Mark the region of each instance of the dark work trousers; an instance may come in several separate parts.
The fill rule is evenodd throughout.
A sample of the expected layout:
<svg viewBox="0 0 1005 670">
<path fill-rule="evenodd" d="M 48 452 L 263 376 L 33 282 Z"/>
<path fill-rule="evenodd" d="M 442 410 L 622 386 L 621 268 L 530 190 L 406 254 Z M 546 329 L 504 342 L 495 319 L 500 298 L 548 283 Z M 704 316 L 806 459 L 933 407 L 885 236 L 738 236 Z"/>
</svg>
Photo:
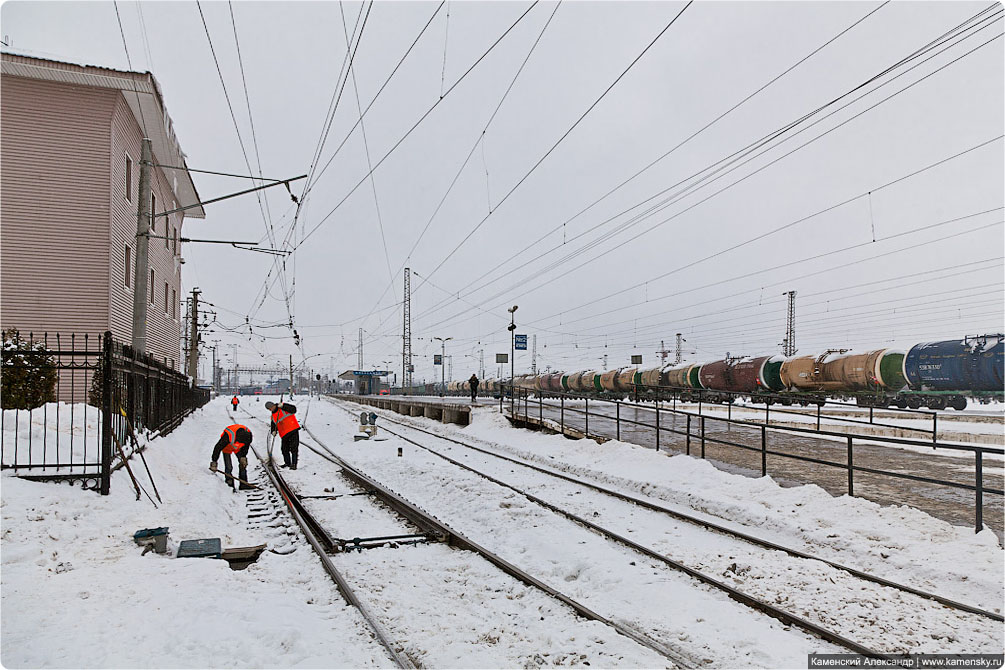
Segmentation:
<svg viewBox="0 0 1005 670">
<path fill-rule="evenodd" d="M 472 402 L 476 402 L 478 384 L 473 384 L 475 385 L 471 385 L 471 398 Z"/>
<path fill-rule="evenodd" d="M 231 454 L 224 452 L 222 454 L 224 465 L 224 470 L 227 475 L 232 475 L 232 463 Z M 241 480 L 248 481 L 247 468 L 243 465 L 241 465 L 239 460 L 239 466 L 238 475 Z M 235 454 L 240 458 L 246 458 L 250 449 L 250 445 L 245 445 Z M 239 483 L 230 477 L 226 477 L 226 483 L 236 487 Z"/>
<path fill-rule="evenodd" d="M 299 439 L 299 429 L 294 429 L 282 437 L 281 447 L 281 451 L 285 465 L 289 467 L 296 468 L 298 463 Z"/>
<path fill-rule="evenodd" d="M 238 407 L 238 403 L 232 403 L 233 411 L 236 412 Z"/>
</svg>

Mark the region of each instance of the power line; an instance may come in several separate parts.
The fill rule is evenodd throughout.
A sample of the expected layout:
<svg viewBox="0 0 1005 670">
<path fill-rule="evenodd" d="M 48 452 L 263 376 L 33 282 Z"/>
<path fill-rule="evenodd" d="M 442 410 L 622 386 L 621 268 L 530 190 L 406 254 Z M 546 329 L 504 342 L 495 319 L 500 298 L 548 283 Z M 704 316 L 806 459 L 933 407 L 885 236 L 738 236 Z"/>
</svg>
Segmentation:
<svg viewBox="0 0 1005 670">
<path fill-rule="evenodd" d="M 539 0 L 535 0 L 517 19 L 461 76 L 410 128 L 384 155 L 373 167 L 371 172 L 376 170 L 433 111 L 484 59 L 522 20 L 537 4 Z M 302 238 L 298 246 L 302 244 L 327 221 L 356 190 L 362 184 L 369 178 L 369 171 L 362 179 L 358 181 L 348 193 Z M 331 163 L 331 158 L 313 181 L 317 181 Z"/>
<path fill-rule="evenodd" d="M 782 72 L 698 130 L 686 138 L 594 201 L 523 248 L 484 273 L 476 282 L 490 275 L 504 265 L 536 246 L 545 239 L 576 219 L 643 174 L 740 107 L 805 62 L 888 4 L 888 0 L 872 10 L 810 53 Z"/>
<path fill-rule="evenodd" d="M 462 246 L 474 235 L 488 219 L 531 175 L 566 138 L 645 55 L 691 5 L 694 0 L 689 0 L 687 4 L 673 17 L 642 51 L 580 116 L 517 182 L 485 217 L 466 235 L 428 275 L 430 277 L 438 271 L 454 254 Z"/>
<path fill-rule="evenodd" d="M 852 89 L 848 92 L 837 97 L 832 102 L 822 106 L 816 110 L 805 115 L 801 118 L 787 124 L 780 129 L 771 133 L 742 149 L 725 158 L 718 161 L 687 178 L 649 198 L 641 204 L 661 195 L 674 188 L 696 177 L 718 165 L 730 160 L 732 158 L 735 163 L 735 157 L 748 153 L 764 145 L 771 140 L 781 136 L 784 132 L 795 127 L 804 120 L 808 119 L 835 102 L 840 100 L 857 90 L 862 88 L 872 81 L 901 65 L 908 62 L 934 48 L 933 45 L 938 46 L 942 43 L 938 41 L 954 31 L 949 31 L 941 37 L 934 40 L 924 47 L 917 50 L 894 65 L 887 68 L 882 72 Z M 717 191 L 704 199 L 690 206 L 684 210 L 664 220 L 632 238 L 621 243 L 606 253 L 609 253 L 659 226 L 681 215 L 714 197 L 726 190 L 776 163 L 800 149 L 841 127 L 852 120 L 865 113 L 893 97 L 907 90 L 917 84 L 961 59 L 969 55 L 978 49 L 983 47 L 1001 35 L 991 40 L 964 54 L 958 58 L 946 64 L 890 96 L 851 117 L 840 124 L 782 156 L 777 158 L 755 171 Z M 664 200 L 659 204 L 642 213 L 634 217 L 622 225 L 612 233 L 608 233 L 603 237 L 593 241 L 576 251 L 553 263 L 543 270 L 534 274 L 538 277 L 543 273 L 555 268 L 596 245 L 624 229 L 627 226 L 639 222 L 643 216 L 648 216 L 657 211 L 661 208 L 667 206 L 667 203 L 675 198 L 679 199 L 685 195 L 688 190 L 698 187 L 701 183 L 716 173 L 712 172 L 704 177 L 698 182 L 689 186 L 679 193 L 675 194 Z M 621 213 L 602 222 L 576 236 L 578 238 L 586 234 L 626 213 L 639 205 L 635 205 L 627 210 L 622 211 Z M 482 303 L 487 302 L 499 297 L 508 291 L 518 286 L 522 286 L 525 282 L 520 282 L 505 289 L 482 301 Z M 524 267 L 530 263 L 559 248 L 564 245 L 557 245 L 551 249 L 540 254 L 530 261 L 526 262 L 516 269 Z M 921 62 L 903 73 L 879 86 L 875 90 L 888 84 L 919 66 Z M 832 115 L 839 109 L 816 121 L 796 134 L 797 135 L 817 124 Z M 468 295 L 498 280 L 497 279 L 468 290 Z M 440 309 L 445 303 L 441 303 L 433 308 L 419 315 L 421 317 L 433 311 Z M 868 93 L 844 105 L 841 109 L 853 103 Z M 737 169 L 753 158 L 730 170 L 730 172 Z M 973 17 L 962 25 L 972 22 L 976 17 Z M 717 180 L 729 172 L 716 177 Z M 987 17 L 980 22 L 982 22 L 992 17 Z M 997 16 L 1001 12 L 996 12 L 994 16 Z M 483 279 L 489 272 L 481 276 Z M 531 291 L 527 291 L 520 295 L 524 295 Z M 981 30 L 991 24 L 986 24 Z M 932 56 L 922 62 L 930 60 Z M 720 167 L 716 172 L 723 168 Z"/>
<path fill-rule="evenodd" d="M 673 219 L 678 217 L 720 194 L 724 191 L 771 166 L 795 152 L 822 137 L 834 131 L 858 117 L 873 109 L 877 106 L 903 92 L 952 64 L 971 54 L 978 49 L 982 48 L 997 39 L 1001 38 L 1001 33 L 995 37 L 987 41 L 950 62 L 900 90 L 856 114 L 843 122 L 781 156 L 773 160 L 749 174 L 715 192 L 694 204 L 654 225 L 644 231 L 606 251 L 599 256 L 594 258 L 594 260 L 615 250 Z M 950 160 L 974 150 L 981 148 L 993 142 L 1000 140 L 1004 136 L 998 136 L 941 161 L 937 163 L 922 169 L 919 173 L 936 166 L 941 163 Z M 535 276 L 541 277 L 542 273 L 556 268 L 561 264 L 570 260 L 592 246 L 596 246 L 594 242 L 554 263 L 540 272 L 535 273 Z M 776 232 L 781 229 L 777 229 L 768 233 L 751 239 L 745 242 L 708 257 L 698 262 L 702 262 L 709 259 L 726 252 L 744 246 Z M 611 294 L 601 299 L 605 299 L 631 289 L 638 288 L 650 282 L 660 279 L 684 268 L 678 268 L 677 270 L 669 272 L 633 286 L 628 289 Z M 525 282 L 519 282 L 507 288 L 482 301 L 482 304 L 488 302 L 501 296 L 513 288 L 524 285 Z M 918 173 L 912 173 L 899 179 L 872 190 L 878 190 L 886 187 L 910 177 Z M 542 288 L 545 284 L 541 282 L 536 287 L 528 289 L 517 296 L 523 296 Z M 865 192 L 845 202 L 840 203 L 834 207 L 841 206 L 859 198 L 866 197 L 869 192 Z M 436 310 L 429 310 L 418 316 L 423 317 L 430 312 Z M 794 225 L 800 221 L 796 221 L 789 225 Z M 697 262 L 683 267 L 690 267 Z M 813 124 L 814 125 L 824 119 L 821 119 Z M 498 308 L 496 304 L 492 309 Z M 807 130 L 811 126 L 802 130 Z M 448 319 L 457 317 L 448 317 Z"/>
</svg>

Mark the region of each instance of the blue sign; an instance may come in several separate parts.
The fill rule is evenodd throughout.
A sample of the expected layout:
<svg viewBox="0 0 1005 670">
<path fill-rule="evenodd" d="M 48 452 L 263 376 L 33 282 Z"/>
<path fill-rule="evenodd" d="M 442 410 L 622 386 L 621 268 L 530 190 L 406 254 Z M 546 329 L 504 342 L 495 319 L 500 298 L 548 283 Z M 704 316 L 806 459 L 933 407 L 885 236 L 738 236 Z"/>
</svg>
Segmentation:
<svg viewBox="0 0 1005 670">
<path fill-rule="evenodd" d="M 438 354 L 434 354 L 434 360 L 433 364 L 436 365 L 442 365 L 442 355 Z"/>
<path fill-rule="evenodd" d="M 514 346 L 515 350 L 527 350 L 527 334 L 516 334 L 514 337 Z"/>
</svg>

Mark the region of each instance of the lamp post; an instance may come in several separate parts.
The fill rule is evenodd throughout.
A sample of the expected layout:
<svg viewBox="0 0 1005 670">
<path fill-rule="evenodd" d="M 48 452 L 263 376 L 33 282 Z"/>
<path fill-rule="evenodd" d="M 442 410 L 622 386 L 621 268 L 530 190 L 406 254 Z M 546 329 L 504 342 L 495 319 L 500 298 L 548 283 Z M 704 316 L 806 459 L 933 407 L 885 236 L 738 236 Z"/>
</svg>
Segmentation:
<svg viewBox="0 0 1005 670">
<path fill-rule="evenodd" d="M 441 384 L 440 395 L 442 398 L 445 394 L 445 342 L 454 339 L 451 337 L 443 338 L 437 337 L 432 338 L 441 341 Z"/>
<path fill-rule="evenodd" d="M 514 356 L 515 352 L 515 311 L 519 308 L 515 305 L 507 311 L 511 314 L 511 324 L 507 327 L 511 334 L 511 352 L 510 356 L 511 366 L 511 377 L 510 381 L 511 389 L 511 417 L 513 416 L 515 396 L 515 360 Z"/>
</svg>

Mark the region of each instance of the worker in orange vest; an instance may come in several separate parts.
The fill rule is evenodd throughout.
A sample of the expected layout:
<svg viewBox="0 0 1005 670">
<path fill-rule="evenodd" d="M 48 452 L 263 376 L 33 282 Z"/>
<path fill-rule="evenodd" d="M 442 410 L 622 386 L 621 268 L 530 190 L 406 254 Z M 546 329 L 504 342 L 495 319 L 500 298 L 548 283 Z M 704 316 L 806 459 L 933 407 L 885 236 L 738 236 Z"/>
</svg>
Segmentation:
<svg viewBox="0 0 1005 670">
<path fill-rule="evenodd" d="M 237 412 L 236 411 L 239 404 L 239 400 L 237 396 L 235 394 L 232 399 L 231 404 L 232 402 L 233 411 Z"/>
<path fill-rule="evenodd" d="M 234 424 L 229 426 L 224 430 L 214 448 L 212 459 L 209 467 L 212 472 L 218 472 L 217 462 L 222 452 L 225 467 L 226 483 L 235 488 L 238 482 L 232 476 L 232 463 L 231 454 L 237 454 L 239 468 L 240 490 L 256 488 L 246 483 L 248 479 L 247 470 L 248 461 L 247 456 L 253 437 L 251 432 L 246 426 L 239 424 Z"/>
<path fill-rule="evenodd" d="M 281 451 L 284 462 L 282 466 L 296 471 L 298 465 L 299 435 L 300 425 L 295 415 L 297 407 L 288 403 L 278 404 L 270 401 L 264 406 L 271 411 L 271 424 L 270 429 L 272 434 L 278 433 L 281 438 Z"/>
</svg>

